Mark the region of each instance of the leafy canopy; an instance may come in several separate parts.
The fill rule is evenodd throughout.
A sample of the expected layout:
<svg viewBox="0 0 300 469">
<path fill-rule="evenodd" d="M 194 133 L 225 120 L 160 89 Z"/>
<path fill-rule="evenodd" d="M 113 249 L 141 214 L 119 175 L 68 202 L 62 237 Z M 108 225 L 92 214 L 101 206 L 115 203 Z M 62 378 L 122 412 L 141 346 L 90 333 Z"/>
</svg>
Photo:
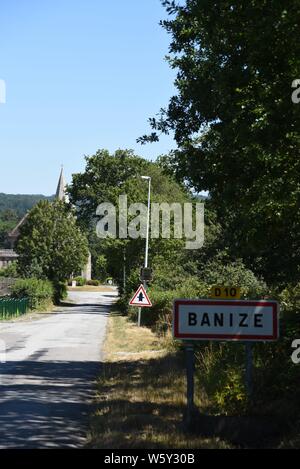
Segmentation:
<svg viewBox="0 0 300 469">
<path fill-rule="evenodd" d="M 130 150 L 119 150 L 112 154 L 105 150 L 98 150 L 96 154 L 86 158 L 86 167 L 83 173 L 73 175 L 73 180 L 68 189 L 71 203 L 76 206 L 78 219 L 81 224 L 89 233 L 89 239 L 93 260 L 94 275 L 101 278 L 110 275 L 122 285 L 124 255 L 127 273 L 132 269 L 140 267 L 144 263 L 145 240 L 140 238 L 134 240 L 128 239 L 98 239 L 96 235 L 96 223 L 98 219 L 96 215 L 96 207 L 103 202 L 112 202 L 118 211 L 118 196 L 127 195 L 128 205 L 138 202 L 147 204 L 148 192 L 148 183 L 141 179 L 142 175 L 151 176 L 151 201 L 159 203 L 166 202 L 171 202 L 183 203 L 191 200 L 190 196 L 184 187 L 176 182 L 173 176 L 165 174 L 159 165 L 145 160 L 137 156 Z M 166 239 L 159 239 L 150 241 L 150 263 L 156 255 L 161 254 L 166 261 L 173 256 L 177 257 L 183 249 L 182 240 Z"/>
<path fill-rule="evenodd" d="M 57 282 L 63 281 L 70 277 L 73 273 L 80 271 L 87 261 L 88 255 L 88 246 L 86 237 L 77 226 L 76 219 L 69 209 L 67 205 L 62 202 L 58 201 L 51 203 L 48 201 L 41 201 L 32 209 L 25 223 L 21 228 L 21 233 L 17 245 L 17 252 L 19 255 L 18 263 L 20 272 L 23 276 L 28 277 L 33 276 L 47 279 Z"/>
<path fill-rule="evenodd" d="M 150 120 L 154 133 L 139 140 L 143 143 L 156 140 L 161 132 L 173 132 L 179 148 L 163 160 L 176 174 L 179 180 L 185 180 L 198 191 L 204 190 L 209 191 L 211 199 L 217 211 L 218 218 L 226 229 L 228 243 L 237 255 L 247 260 L 248 265 L 263 274 L 271 281 L 283 281 L 299 279 L 300 249 L 299 235 L 300 225 L 300 105 L 293 104 L 291 99 L 293 79 L 300 78 L 300 44 L 299 40 L 300 6 L 299 0 L 241 0 L 235 1 L 187 0 L 179 5 L 174 0 L 163 1 L 171 18 L 161 23 L 171 36 L 169 63 L 177 72 L 176 84 L 177 92 L 170 100 L 168 107 L 160 113 L 160 117 Z"/>
</svg>

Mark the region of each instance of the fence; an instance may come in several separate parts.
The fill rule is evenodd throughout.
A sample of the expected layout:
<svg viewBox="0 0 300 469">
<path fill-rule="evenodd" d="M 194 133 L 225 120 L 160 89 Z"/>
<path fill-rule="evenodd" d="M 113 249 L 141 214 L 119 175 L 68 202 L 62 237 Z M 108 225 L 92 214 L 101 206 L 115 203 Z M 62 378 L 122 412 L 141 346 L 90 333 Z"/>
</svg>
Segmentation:
<svg viewBox="0 0 300 469">
<path fill-rule="evenodd" d="M 29 299 L 27 298 L 22 299 L 6 298 L 0 298 L 0 320 L 2 319 L 6 319 L 20 316 L 24 314 L 28 311 L 29 307 Z"/>
</svg>

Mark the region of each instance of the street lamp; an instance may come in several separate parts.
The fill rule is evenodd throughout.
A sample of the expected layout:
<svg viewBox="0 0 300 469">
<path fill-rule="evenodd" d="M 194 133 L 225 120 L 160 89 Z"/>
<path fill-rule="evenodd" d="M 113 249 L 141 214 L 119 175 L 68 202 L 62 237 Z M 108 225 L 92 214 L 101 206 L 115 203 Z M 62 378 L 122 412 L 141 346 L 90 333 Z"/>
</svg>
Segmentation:
<svg viewBox="0 0 300 469">
<path fill-rule="evenodd" d="M 147 176 L 141 176 L 141 179 L 149 181 L 148 182 L 148 200 L 147 221 L 147 226 L 146 239 L 145 256 L 145 260 L 144 267 L 148 269 L 148 262 L 149 242 L 150 221 L 150 214 L 151 194 L 151 177 Z M 139 306 L 138 317 L 138 325 L 140 328 L 141 324 L 141 312 L 142 308 L 140 307 Z M 143 281 L 144 287 L 146 290 L 146 282 L 145 280 Z"/>
<path fill-rule="evenodd" d="M 149 244 L 149 240 L 150 220 L 150 214 L 151 194 L 151 177 L 147 176 L 141 176 L 141 179 L 146 180 L 148 180 L 148 202 L 147 221 L 147 228 L 146 239 L 145 258 L 145 263 L 144 267 L 147 268 L 148 266 L 148 260 Z"/>
</svg>

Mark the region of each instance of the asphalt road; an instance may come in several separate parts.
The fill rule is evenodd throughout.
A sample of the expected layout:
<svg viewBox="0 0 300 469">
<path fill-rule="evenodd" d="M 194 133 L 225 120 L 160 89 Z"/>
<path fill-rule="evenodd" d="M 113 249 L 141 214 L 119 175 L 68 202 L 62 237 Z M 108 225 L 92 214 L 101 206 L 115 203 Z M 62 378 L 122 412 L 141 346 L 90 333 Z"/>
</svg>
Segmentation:
<svg viewBox="0 0 300 469">
<path fill-rule="evenodd" d="M 85 444 L 88 428 L 88 418 L 91 411 L 95 379 L 101 370 L 101 347 L 104 338 L 109 307 L 116 300 L 116 292 L 103 293 L 71 292 L 69 298 L 77 303 L 65 306 L 62 310 L 41 319 L 26 321 L 0 323 L 0 345 L 6 345 L 6 363 L 0 363 L 0 448 L 80 448 Z M 0 359 L 5 357 L 0 353 Z"/>
</svg>

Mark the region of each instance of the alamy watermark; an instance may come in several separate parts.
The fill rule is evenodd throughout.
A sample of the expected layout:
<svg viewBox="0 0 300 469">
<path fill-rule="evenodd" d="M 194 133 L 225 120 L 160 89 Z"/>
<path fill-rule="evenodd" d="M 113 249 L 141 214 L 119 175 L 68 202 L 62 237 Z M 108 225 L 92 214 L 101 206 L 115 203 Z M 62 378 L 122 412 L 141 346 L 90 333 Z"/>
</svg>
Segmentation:
<svg viewBox="0 0 300 469">
<path fill-rule="evenodd" d="M 293 103 L 295 104 L 299 104 L 300 102 L 300 79 L 294 79 L 292 83 L 292 88 L 295 89 L 292 93 L 291 98 Z"/>
<path fill-rule="evenodd" d="M 149 221 L 149 238 L 154 239 L 162 238 L 167 239 L 185 239 L 185 248 L 190 250 L 202 248 L 204 241 L 204 203 L 174 203 L 170 204 L 166 203 L 152 203 L 151 206 Z M 147 236 L 148 220 L 148 210 L 147 205 L 140 203 L 133 203 L 128 208 L 128 200 L 126 194 L 119 196 L 118 208 L 111 203 L 106 202 L 99 205 L 96 211 L 96 215 L 100 218 L 96 227 L 97 236 L 102 239 L 109 238 L 128 239 L 126 238 L 136 239 L 141 238 L 145 240 Z"/>
<path fill-rule="evenodd" d="M 0 79 L 0 104 L 5 104 L 6 102 L 6 84 L 4 80 L 2 79 Z"/>
<path fill-rule="evenodd" d="M 291 358 L 294 364 L 300 364 L 300 339 L 295 339 L 292 344 L 292 348 L 295 349 L 293 353 L 292 354 Z"/>
</svg>

